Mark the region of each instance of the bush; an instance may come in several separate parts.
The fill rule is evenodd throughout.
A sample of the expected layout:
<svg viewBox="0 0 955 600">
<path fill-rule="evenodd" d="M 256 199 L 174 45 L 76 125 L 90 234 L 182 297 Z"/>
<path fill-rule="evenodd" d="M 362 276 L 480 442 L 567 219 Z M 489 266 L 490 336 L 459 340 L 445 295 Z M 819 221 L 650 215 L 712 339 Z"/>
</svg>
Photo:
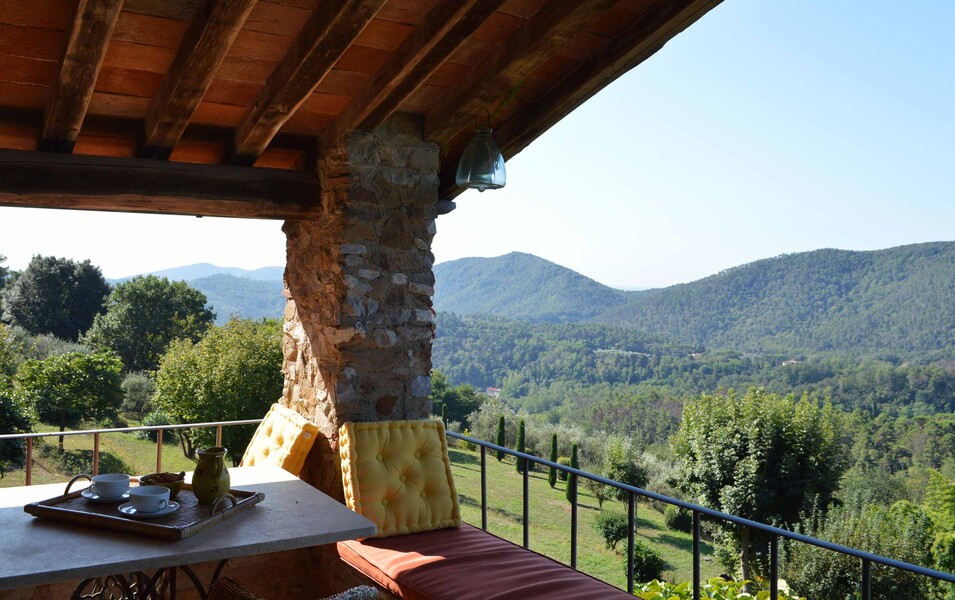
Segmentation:
<svg viewBox="0 0 955 600">
<path fill-rule="evenodd" d="M 687 533 L 691 533 L 693 525 L 693 517 L 691 512 L 683 508 L 668 504 L 664 510 L 664 521 L 667 528 L 671 530 Z"/>
<path fill-rule="evenodd" d="M 717 577 L 701 584 L 701 600 L 734 600 L 738 599 L 769 598 L 769 581 L 758 577 L 753 581 L 736 582 Z M 643 600 L 690 600 L 693 596 L 692 588 L 690 582 L 684 582 L 677 584 L 659 581 L 655 579 L 641 586 L 636 586 L 635 596 Z M 785 581 L 779 581 L 778 600 L 805 600 L 791 591 Z M 748 593 L 743 590 L 744 584 L 749 584 L 752 590 Z"/>
<path fill-rule="evenodd" d="M 628 517 L 620 513 L 612 512 L 608 512 L 599 514 L 595 522 L 595 527 L 603 538 L 608 549 L 615 550 L 618 543 L 628 538 Z"/>
<path fill-rule="evenodd" d="M 124 394 L 124 399 L 121 406 L 121 410 L 134 416 L 140 419 L 145 415 L 152 411 L 152 398 L 155 392 L 156 386 L 152 379 L 144 372 L 129 373 L 123 380 L 122 387 Z"/>
<path fill-rule="evenodd" d="M 37 453 L 40 458 L 48 462 L 46 469 L 52 466 L 53 470 L 70 476 L 82 473 L 91 474 L 93 465 L 93 450 L 59 450 L 56 446 L 43 443 L 37 445 Z M 132 469 L 126 463 L 116 456 L 108 452 L 101 451 L 99 455 L 99 473 L 131 473 Z"/>
<path fill-rule="evenodd" d="M 153 426 L 174 424 L 172 417 L 163 410 L 155 410 L 144 417 L 142 421 L 142 426 Z M 169 444 L 177 443 L 178 438 L 177 430 L 163 430 L 163 442 Z M 147 439 L 154 442 L 158 439 L 158 432 L 154 430 L 149 431 L 140 431 L 136 432 L 136 436 L 141 439 Z"/>
<path fill-rule="evenodd" d="M 562 456 L 557 459 L 558 464 L 568 467 L 571 465 L 570 457 Z M 558 480 L 563 481 L 567 481 L 567 472 L 562 470 L 558 470 L 557 475 Z"/>
<path fill-rule="evenodd" d="M 659 579 L 667 565 L 662 556 L 639 540 L 634 540 L 634 581 L 646 581 Z"/>
<path fill-rule="evenodd" d="M 33 416 L 23 396 L 0 375 L 0 433 L 26 433 L 33 430 Z M 18 468 L 23 466 L 25 461 L 25 442 L 21 440 L 13 440 L 9 441 L 0 441 L 0 475 L 5 468 Z"/>
<path fill-rule="evenodd" d="M 598 502 L 598 507 L 601 511 L 604 502 L 612 498 L 615 489 L 604 484 L 588 478 L 583 479 L 584 486 Z"/>
<path fill-rule="evenodd" d="M 612 480 L 632 486 L 640 488 L 645 488 L 649 479 L 649 475 L 647 470 L 642 464 L 638 464 L 635 460 L 622 460 L 613 462 L 608 465 L 606 477 Z M 626 490 L 615 488 L 615 496 L 618 501 L 626 501 L 629 495 Z"/>
</svg>

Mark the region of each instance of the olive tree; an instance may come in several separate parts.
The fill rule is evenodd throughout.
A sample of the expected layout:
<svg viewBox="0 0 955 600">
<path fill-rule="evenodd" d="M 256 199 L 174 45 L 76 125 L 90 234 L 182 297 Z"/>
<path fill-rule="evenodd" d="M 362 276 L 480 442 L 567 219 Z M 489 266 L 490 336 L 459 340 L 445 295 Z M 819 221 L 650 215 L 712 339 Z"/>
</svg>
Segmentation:
<svg viewBox="0 0 955 600">
<path fill-rule="evenodd" d="M 160 366 L 156 376 L 156 393 L 152 400 L 155 407 L 166 412 L 178 423 L 247 419 L 263 417 L 270 405 L 281 397 L 283 387 L 281 339 L 281 326 L 277 320 L 231 320 L 224 326 L 211 328 L 200 341 L 179 340 L 172 342 L 160 361 Z M 223 444 L 232 450 L 230 455 L 234 463 L 238 462 L 251 437 L 252 429 L 244 427 L 225 427 L 223 431 Z M 202 445 L 212 445 L 215 432 L 210 430 L 199 431 L 188 430 L 179 435 L 184 453 L 188 458 L 195 458 L 195 450 Z"/>
<path fill-rule="evenodd" d="M 801 515 L 813 510 L 824 511 L 830 504 L 847 464 L 841 430 L 837 415 L 828 404 L 822 406 L 808 395 L 798 399 L 770 394 L 761 389 L 753 388 L 741 397 L 732 391 L 715 395 L 705 395 L 685 406 L 682 422 L 674 440 L 674 451 L 683 463 L 682 486 L 703 505 L 752 520 L 789 527 L 798 523 Z M 723 542 L 738 553 L 743 579 L 750 579 L 751 556 L 764 557 L 768 541 L 758 532 L 724 523 L 721 530 Z"/>
<path fill-rule="evenodd" d="M 0 374 L 0 432 L 7 433 L 26 433 L 32 431 L 33 425 L 32 413 L 22 394 L 6 377 Z M 0 442 L 0 477 L 2 477 L 5 468 L 10 467 L 18 468 L 24 464 L 25 454 L 25 444 L 23 440 L 5 440 Z"/>
</svg>

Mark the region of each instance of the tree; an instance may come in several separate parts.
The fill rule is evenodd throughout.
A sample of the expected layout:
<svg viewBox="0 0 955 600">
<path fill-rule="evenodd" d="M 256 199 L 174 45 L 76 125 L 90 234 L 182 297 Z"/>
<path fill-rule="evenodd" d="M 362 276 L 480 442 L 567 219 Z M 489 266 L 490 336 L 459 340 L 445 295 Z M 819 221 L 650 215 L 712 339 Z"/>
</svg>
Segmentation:
<svg viewBox="0 0 955 600">
<path fill-rule="evenodd" d="M 213 327 L 197 344 L 184 339 L 172 342 L 162 359 L 156 377 L 157 390 L 153 400 L 154 407 L 169 413 L 178 423 L 246 419 L 262 417 L 273 403 L 281 397 L 283 387 L 281 339 L 281 326 L 277 320 L 231 320 L 226 325 Z M 223 444 L 232 450 L 230 457 L 237 464 L 254 431 L 244 427 L 228 427 L 223 429 Z M 195 431 L 185 429 L 179 437 L 186 457 L 195 458 L 195 450 L 204 445 L 214 445 L 214 430 Z"/>
<path fill-rule="evenodd" d="M 31 360 L 22 364 L 16 376 L 25 397 L 33 403 L 36 413 L 41 421 L 59 426 L 61 433 L 68 427 L 75 427 L 85 420 L 98 420 L 114 417 L 123 399 L 120 376 L 122 365 L 118 358 L 108 353 L 85 354 L 79 353 L 68 353 L 49 357 L 42 361 Z M 59 442 L 62 451 L 63 439 L 60 435 Z"/>
<path fill-rule="evenodd" d="M 595 527 L 604 539 L 606 548 L 614 551 L 619 542 L 627 539 L 628 535 L 629 520 L 627 516 L 623 514 L 615 512 L 606 512 L 598 515 L 594 523 Z"/>
<path fill-rule="evenodd" d="M 26 433 L 33 430 L 33 418 L 27 402 L 21 393 L 4 376 L 0 375 L 0 430 L 4 433 Z M 24 464 L 25 454 L 25 444 L 23 440 L 5 440 L 0 442 L 0 477 L 2 477 L 5 468 L 10 467 L 18 468 Z"/>
<path fill-rule="evenodd" d="M 481 406 L 481 398 L 471 385 L 465 385 L 451 387 L 446 376 L 439 371 L 432 371 L 432 390 L 430 396 L 435 414 L 441 415 L 446 424 L 452 421 L 458 421 L 469 427 L 469 416 Z"/>
<path fill-rule="evenodd" d="M 117 285 L 107 300 L 105 313 L 96 317 L 86 339 L 93 347 L 113 350 L 120 356 L 127 371 L 156 370 L 159 360 L 172 340 L 184 339 L 196 343 L 214 322 L 215 314 L 205 307 L 206 297 L 199 291 L 189 286 L 184 281 L 171 282 L 167 279 L 150 275 L 138 277 Z"/>
<path fill-rule="evenodd" d="M 572 503 L 576 502 L 577 488 L 576 490 L 577 479 L 577 475 L 568 473 L 565 494 L 568 501 Z M 572 449 L 569 467 L 577 469 L 579 468 L 578 455 L 578 447 L 576 443 L 572 445 Z"/>
<path fill-rule="evenodd" d="M 557 434 L 553 433 L 551 440 L 551 445 L 549 459 L 552 463 L 556 463 L 558 459 L 558 445 Z M 549 483 L 552 488 L 556 487 L 557 475 L 557 467 L 550 466 L 548 474 L 548 479 Z"/>
<path fill-rule="evenodd" d="M 4 255 L 0 254 L 0 290 L 2 290 L 6 284 L 9 273 L 9 269 L 1 264 L 6 262 L 7 258 Z"/>
<path fill-rule="evenodd" d="M 683 420 L 674 440 L 674 452 L 683 462 L 683 487 L 706 506 L 753 520 L 785 527 L 797 524 L 801 515 L 813 510 L 824 511 L 831 502 L 847 463 L 838 416 L 828 405 L 821 407 L 807 395 L 798 401 L 791 397 L 781 397 L 753 387 L 742 398 L 732 391 L 713 396 L 705 395 L 685 406 Z M 763 536 L 746 528 L 722 525 L 723 542 L 738 552 L 743 579 L 750 579 L 750 556 L 754 551 L 765 557 L 769 541 Z"/>
<path fill-rule="evenodd" d="M 613 497 L 614 488 L 611 487 L 592 479 L 586 478 L 584 480 L 584 485 L 598 503 L 598 507 L 601 511 L 603 503 Z"/>
<path fill-rule="evenodd" d="M 522 453 L 526 452 L 525 423 L 524 419 L 520 419 L 518 429 L 516 445 L 516 451 Z M 517 456 L 515 463 L 517 472 L 524 473 L 524 471 L 527 467 L 527 460 Z"/>
<path fill-rule="evenodd" d="M 135 416 L 141 420 L 145 415 L 151 411 L 151 402 L 156 388 L 155 383 L 145 372 L 134 372 L 126 375 L 122 383 L 123 392 L 125 396 L 122 405 L 122 410 Z"/>
<path fill-rule="evenodd" d="M 96 315 L 102 311 L 103 301 L 110 292 L 110 288 L 98 267 L 93 266 L 89 260 L 81 262 L 53 257 L 37 256 L 33 257 L 29 265 L 17 279 L 4 290 L 4 318 L 34 334 L 51 334 L 59 338 L 75 341 L 90 328 Z"/>
<path fill-rule="evenodd" d="M 447 410 L 447 406 L 446 404 L 442 404 L 441 409 L 441 420 L 444 426 L 447 427 L 448 423 Z"/>
<path fill-rule="evenodd" d="M 504 447 L 506 442 L 505 435 L 505 428 L 506 424 L 504 414 L 499 417 L 496 440 L 496 444 L 499 446 Z M 503 460 L 505 453 L 501 450 L 496 450 L 496 457 L 499 462 Z"/>
</svg>

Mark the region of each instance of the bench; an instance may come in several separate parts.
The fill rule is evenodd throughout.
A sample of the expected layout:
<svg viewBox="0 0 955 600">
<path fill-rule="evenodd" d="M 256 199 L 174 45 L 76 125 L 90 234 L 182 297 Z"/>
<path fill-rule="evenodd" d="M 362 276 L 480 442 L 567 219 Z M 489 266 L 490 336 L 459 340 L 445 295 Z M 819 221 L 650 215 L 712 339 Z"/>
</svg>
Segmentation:
<svg viewBox="0 0 955 600">
<path fill-rule="evenodd" d="M 477 528 L 463 524 L 457 529 L 445 529 L 386 538 L 371 538 L 361 541 L 339 542 L 337 551 L 344 562 L 389 592 L 406 600 L 533 600 L 554 599 L 595 600 L 633 599 L 631 595 L 574 569 Z"/>
</svg>

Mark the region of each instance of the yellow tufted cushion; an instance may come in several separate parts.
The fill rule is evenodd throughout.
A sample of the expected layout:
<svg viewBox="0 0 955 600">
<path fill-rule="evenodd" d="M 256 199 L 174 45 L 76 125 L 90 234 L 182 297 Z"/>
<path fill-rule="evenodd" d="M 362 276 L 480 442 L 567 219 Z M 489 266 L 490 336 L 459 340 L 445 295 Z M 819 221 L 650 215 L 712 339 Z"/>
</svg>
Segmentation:
<svg viewBox="0 0 955 600">
<path fill-rule="evenodd" d="M 386 421 L 363 423 L 346 423 L 341 427 L 339 440 L 343 482 L 347 506 L 376 523 L 378 531 L 377 538 L 461 526 L 459 503 L 451 473 L 444 428 L 440 421 Z"/>
<path fill-rule="evenodd" d="M 256 431 L 243 456 L 240 466 L 252 466 L 264 464 L 276 465 L 295 475 L 299 473 L 304 465 L 306 457 L 315 441 L 318 430 L 317 426 L 298 413 L 279 404 L 273 404 Z"/>
</svg>

